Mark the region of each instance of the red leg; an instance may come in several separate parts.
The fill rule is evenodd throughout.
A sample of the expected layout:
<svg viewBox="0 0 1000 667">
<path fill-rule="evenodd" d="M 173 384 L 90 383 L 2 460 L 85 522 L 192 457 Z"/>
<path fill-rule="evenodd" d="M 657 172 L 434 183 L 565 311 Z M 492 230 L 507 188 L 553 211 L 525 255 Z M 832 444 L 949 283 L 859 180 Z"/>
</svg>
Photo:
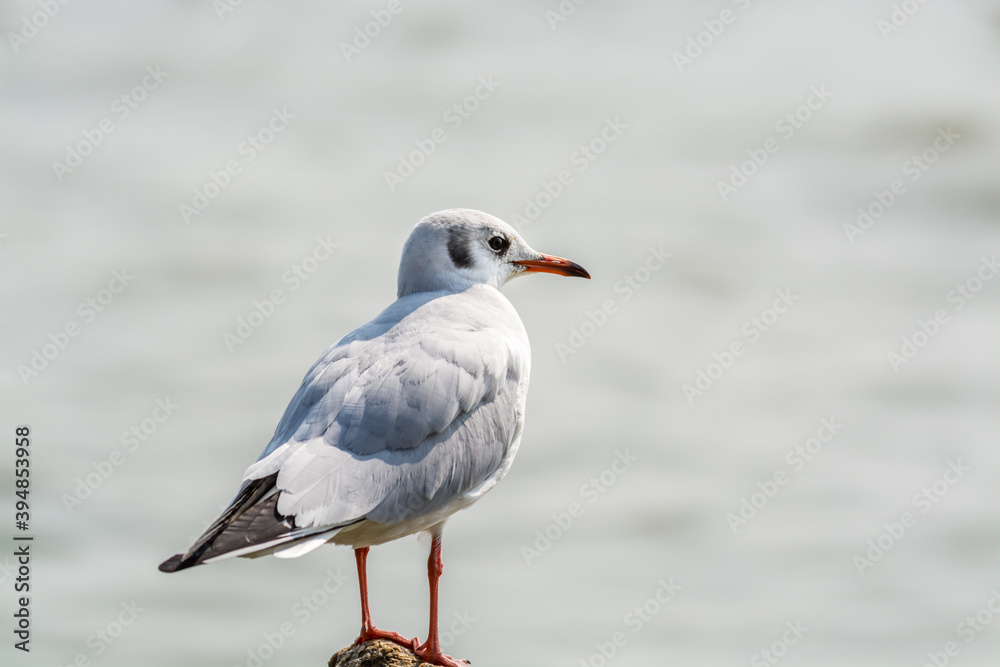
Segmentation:
<svg viewBox="0 0 1000 667">
<path fill-rule="evenodd" d="M 374 626 L 371 620 L 369 608 L 366 568 L 366 563 L 369 547 L 355 549 L 361 600 L 362 622 L 361 633 L 354 643 L 359 644 L 372 639 L 385 639 L 399 644 L 409 649 L 413 648 L 417 643 L 417 639 L 409 640 L 398 633 L 380 630 Z"/>
<path fill-rule="evenodd" d="M 440 645 L 438 629 L 438 583 L 443 570 L 443 563 L 441 555 L 441 533 L 439 527 L 432 535 L 432 543 L 431 550 L 428 560 L 428 576 L 430 592 L 430 614 L 428 638 L 426 642 L 414 649 L 415 654 L 426 662 L 445 667 L 467 667 L 467 662 L 455 659 L 443 653 Z"/>
</svg>

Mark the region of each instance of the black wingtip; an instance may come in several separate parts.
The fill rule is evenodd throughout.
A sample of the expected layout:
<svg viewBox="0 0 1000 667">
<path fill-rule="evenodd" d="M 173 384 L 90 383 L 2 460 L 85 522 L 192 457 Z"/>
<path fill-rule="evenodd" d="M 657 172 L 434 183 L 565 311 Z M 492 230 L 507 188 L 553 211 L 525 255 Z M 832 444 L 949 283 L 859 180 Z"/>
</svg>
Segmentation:
<svg viewBox="0 0 1000 667">
<path fill-rule="evenodd" d="M 169 573 L 184 569 L 193 565 L 194 564 L 183 564 L 183 554 L 176 554 L 158 566 L 159 571 Z"/>
<path fill-rule="evenodd" d="M 277 477 L 276 473 L 266 477 L 246 482 L 242 485 L 236 497 L 219 518 L 212 524 L 186 553 L 174 555 L 159 565 L 159 570 L 168 573 L 190 568 L 215 559 L 231 552 L 258 545 L 264 545 L 294 530 L 293 518 L 281 516 L 277 511 L 278 493 L 273 493 Z"/>
</svg>

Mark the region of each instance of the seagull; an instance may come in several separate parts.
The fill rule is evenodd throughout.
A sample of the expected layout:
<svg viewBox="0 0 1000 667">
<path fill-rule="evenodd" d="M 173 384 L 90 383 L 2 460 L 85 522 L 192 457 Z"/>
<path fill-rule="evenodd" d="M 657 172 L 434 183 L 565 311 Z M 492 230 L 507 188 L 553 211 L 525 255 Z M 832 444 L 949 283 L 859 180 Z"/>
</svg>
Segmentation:
<svg viewBox="0 0 1000 667">
<path fill-rule="evenodd" d="M 442 653 L 438 632 L 438 585 L 442 572 L 442 530 L 447 518 L 474 503 L 507 475 L 521 441 L 530 367 L 529 340 L 516 310 L 498 289 L 512 278 L 536 272 L 590 278 L 588 271 L 575 262 L 534 251 L 510 225 L 486 213 L 469 209 L 450 209 L 426 216 L 414 227 L 403 247 L 397 280 L 397 299 L 375 318 L 329 347 L 307 372 L 260 457 L 246 471 L 234 500 L 186 553 L 172 556 L 158 567 L 168 573 L 232 557 L 299 557 L 328 542 L 354 548 L 360 589 L 362 621 L 356 644 L 382 638 L 408 647 L 425 662 L 446 667 L 468 665 Z M 422 532 L 431 536 L 428 570 L 430 605 L 428 639 L 423 643 L 374 626 L 369 612 L 366 562 L 370 547 Z"/>
</svg>

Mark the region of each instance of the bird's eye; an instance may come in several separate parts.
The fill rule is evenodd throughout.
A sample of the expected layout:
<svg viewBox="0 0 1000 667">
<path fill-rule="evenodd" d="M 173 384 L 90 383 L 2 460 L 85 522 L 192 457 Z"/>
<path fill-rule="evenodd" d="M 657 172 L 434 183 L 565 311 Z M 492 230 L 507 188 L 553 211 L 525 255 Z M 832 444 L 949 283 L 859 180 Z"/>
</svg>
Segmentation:
<svg viewBox="0 0 1000 667">
<path fill-rule="evenodd" d="M 488 243 L 490 248 L 495 252 L 500 253 L 506 250 L 509 245 L 509 241 L 505 237 L 497 235 L 491 238 Z"/>
</svg>

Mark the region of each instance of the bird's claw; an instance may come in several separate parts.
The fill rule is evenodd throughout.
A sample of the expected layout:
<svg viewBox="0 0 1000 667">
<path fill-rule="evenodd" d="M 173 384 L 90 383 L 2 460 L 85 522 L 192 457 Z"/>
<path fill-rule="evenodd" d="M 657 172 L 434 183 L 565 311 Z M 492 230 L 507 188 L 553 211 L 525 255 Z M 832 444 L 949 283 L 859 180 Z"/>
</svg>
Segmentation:
<svg viewBox="0 0 1000 667">
<path fill-rule="evenodd" d="M 428 643 L 418 646 L 414 646 L 413 651 L 419 658 L 425 662 L 443 667 L 469 667 L 471 662 L 454 658 L 443 653 L 440 649 L 432 650 Z"/>
<path fill-rule="evenodd" d="M 390 631 L 381 630 L 373 626 L 367 628 L 363 628 L 357 639 L 354 641 L 354 645 L 358 645 L 367 641 L 374 639 L 382 639 L 390 641 L 412 650 L 417 644 L 417 639 L 408 640 L 398 633 Z"/>
</svg>

